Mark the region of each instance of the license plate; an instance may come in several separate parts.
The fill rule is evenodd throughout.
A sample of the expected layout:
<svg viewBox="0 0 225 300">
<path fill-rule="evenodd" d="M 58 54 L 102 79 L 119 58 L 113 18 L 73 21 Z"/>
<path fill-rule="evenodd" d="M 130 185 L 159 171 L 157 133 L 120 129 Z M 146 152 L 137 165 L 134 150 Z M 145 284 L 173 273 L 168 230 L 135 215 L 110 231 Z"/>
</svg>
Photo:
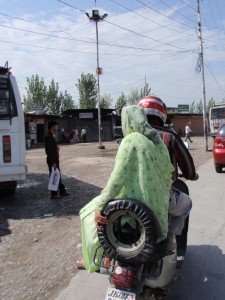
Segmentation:
<svg viewBox="0 0 225 300">
<path fill-rule="evenodd" d="M 105 300 L 134 300 L 136 299 L 136 295 L 133 293 L 121 290 L 114 288 L 108 288 L 106 295 L 106 296 Z"/>
</svg>

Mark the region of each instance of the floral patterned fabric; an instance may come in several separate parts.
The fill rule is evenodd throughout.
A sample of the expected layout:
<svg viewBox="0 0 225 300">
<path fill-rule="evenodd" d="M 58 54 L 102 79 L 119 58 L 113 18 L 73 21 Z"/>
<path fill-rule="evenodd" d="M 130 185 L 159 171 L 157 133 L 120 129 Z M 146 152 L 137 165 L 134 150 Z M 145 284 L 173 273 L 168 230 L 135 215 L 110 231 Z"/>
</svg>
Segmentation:
<svg viewBox="0 0 225 300">
<path fill-rule="evenodd" d="M 168 230 L 168 216 L 169 192 L 172 182 L 172 173 L 173 169 L 167 148 L 158 133 L 149 125 L 143 109 L 135 105 L 131 105 L 123 108 L 122 113 L 122 127 L 124 138 L 120 145 L 116 156 L 114 168 L 106 186 L 102 191 L 100 195 L 95 198 L 84 207 L 80 212 L 82 235 L 82 246 L 85 268 L 91 272 L 96 271 L 97 267 L 93 264 L 94 251 L 99 244 L 96 227 L 94 221 L 94 212 L 103 208 L 109 200 L 121 198 L 130 198 L 138 200 L 149 206 L 156 216 L 161 227 L 162 234 L 161 239 L 165 238 Z"/>
</svg>

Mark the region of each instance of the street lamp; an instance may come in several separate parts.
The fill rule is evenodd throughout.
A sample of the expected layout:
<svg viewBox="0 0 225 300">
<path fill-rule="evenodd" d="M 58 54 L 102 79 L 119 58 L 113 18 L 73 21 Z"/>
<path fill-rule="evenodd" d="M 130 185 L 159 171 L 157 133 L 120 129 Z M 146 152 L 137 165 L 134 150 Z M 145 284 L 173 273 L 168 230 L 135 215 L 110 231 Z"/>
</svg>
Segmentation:
<svg viewBox="0 0 225 300">
<path fill-rule="evenodd" d="M 90 16 L 87 12 L 86 14 L 90 21 L 91 21 L 95 22 L 96 28 L 96 37 L 97 55 L 97 66 L 96 70 L 97 78 L 98 98 L 98 119 L 99 137 L 99 144 L 98 148 L 100 149 L 104 149 L 106 148 L 102 145 L 101 136 L 101 119 L 100 100 L 100 90 L 99 75 L 101 75 L 103 71 L 102 68 L 99 67 L 99 52 L 98 33 L 98 23 L 99 21 L 103 21 L 107 16 L 107 14 L 105 14 L 102 16 L 99 15 L 99 11 L 97 10 L 92 10 L 92 15 Z"/>
</svg>

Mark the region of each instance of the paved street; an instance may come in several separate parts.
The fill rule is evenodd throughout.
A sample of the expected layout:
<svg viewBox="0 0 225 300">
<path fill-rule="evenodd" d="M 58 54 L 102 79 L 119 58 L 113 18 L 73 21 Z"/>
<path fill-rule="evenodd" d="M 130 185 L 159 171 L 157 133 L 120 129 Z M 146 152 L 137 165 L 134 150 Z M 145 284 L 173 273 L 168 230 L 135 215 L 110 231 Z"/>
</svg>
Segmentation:
<svg viewBox="0 0 225 300">
<path fill-rule="evenodd" d="M 200 178 L 197 182 L 192 182 L 188 181 L 188 184 L 193 202 L 193 207 L 190 218 L 188 245 L 186 256 L 178 278 L 171 287 L 170 295 L 168 300 L 225 300 L 225 243 L 224 239 L 225 211 L 225 172 L 217 174 L 214 169 L 213 161 L 211 158 L 207 163 L 201 166 L 198 171 Z M 90 274 L 85 271 L 79 271 L 77 275 L 73 277 L 68 287 L 60 293 L 56 300 L 85 300 L 89 299 L 98 300 L 104 299 L 108 285 L 107 276 L 96 274 Z"/>
</svg>

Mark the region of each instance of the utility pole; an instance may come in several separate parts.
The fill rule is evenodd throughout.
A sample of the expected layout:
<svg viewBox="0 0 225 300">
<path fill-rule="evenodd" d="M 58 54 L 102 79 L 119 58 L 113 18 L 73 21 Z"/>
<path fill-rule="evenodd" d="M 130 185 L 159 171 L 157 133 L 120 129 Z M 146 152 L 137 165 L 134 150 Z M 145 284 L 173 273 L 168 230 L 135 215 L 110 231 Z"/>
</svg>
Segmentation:
<svg viewBox="0 0 225 300">
<path fill-rule="evenodd" d="M 203 124 L 205 143 L 205 150 L 208 151 L 208 121 L 206 107 L 206 101 L 205 84 L 204 67 L 203 48 L 202 34 L 201 25 L 200 6 L 200 2 L 201 1 L 197 0 L 197 4 L 198 22 L 198 36 L 200 43 L 199 63 L 198 70 L 201 71 L 202 77 L 202 88 L 203 106 Z"/>
<path fill-rule="evenodd" d="M 102 74 L 103 70 L 99 66 L 99 49 L 98 30 L 98 23 L 99 21 L 103 21 L 107 16 L 107 14 L 105 14 L 102 16 L 99 15 L 99 11 L 97 10 L 92 10 L 92 16 L 90 16 L 87 12 L 86 14 L 90 21 L 91 21 L 95 22 L 96 28 L 96 37 L 97 55 L 97 66 L 96 70 L 97 78 L 98 99 L 98 120 L 99 138 L 99 144 L 98 148 L 101 149 L 105 149 L 105 146 L 102 145 L 101 132 L 102 129 L 101 124 L 101 118 L 100 99 L 100 86 L 99 75 Z"/>
</svg>

